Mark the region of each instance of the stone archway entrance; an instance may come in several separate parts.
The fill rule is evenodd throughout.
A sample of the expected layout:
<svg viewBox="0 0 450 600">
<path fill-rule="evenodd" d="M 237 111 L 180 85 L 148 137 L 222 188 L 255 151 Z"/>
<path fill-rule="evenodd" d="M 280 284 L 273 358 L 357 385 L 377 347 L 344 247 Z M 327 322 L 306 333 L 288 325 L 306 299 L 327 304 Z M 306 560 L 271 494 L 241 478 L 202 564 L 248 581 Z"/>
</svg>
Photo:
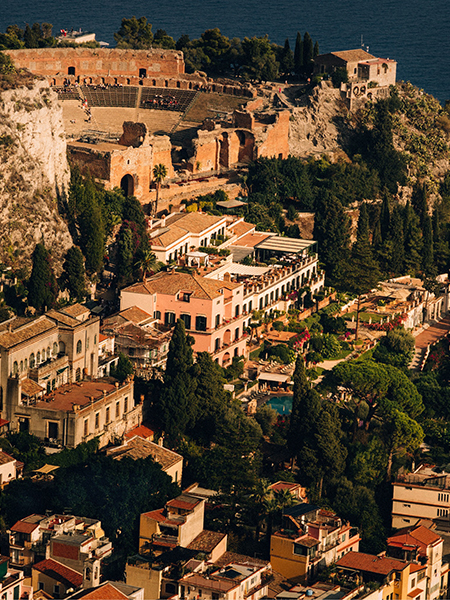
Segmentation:
<svg viewBox="0 0 450 600">
<path fill-rule="evenodd" d="M 133 177 L 129 174 L 128 174 L 121 178 L 120 186 L 123 191 L 125 196 L 128 197 L 134 195 L 134 182 Z"/>
</svg>

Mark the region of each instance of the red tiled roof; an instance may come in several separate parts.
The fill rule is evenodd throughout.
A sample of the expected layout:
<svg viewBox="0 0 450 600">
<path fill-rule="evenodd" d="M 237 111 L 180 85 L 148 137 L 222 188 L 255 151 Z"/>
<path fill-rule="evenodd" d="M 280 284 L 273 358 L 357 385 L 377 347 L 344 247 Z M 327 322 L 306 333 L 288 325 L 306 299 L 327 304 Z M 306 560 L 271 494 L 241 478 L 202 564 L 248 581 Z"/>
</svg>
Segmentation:
<svg viewBox="0 0 450 600">
<path fill-rule="evenodd" d="M 185 498 L 181 496 L 167 502 L 167 506 L 180 509 L 189 510 L 193 509 L 196 506 L 203 501 L 200 499 L 192 498 L 193 501 L 182 499 Z"/>
<path fill-rule="evenodd" d="M 427 546 L 435 544 L 441 540 L 440 536 L 422 525 L 414 528 L 404 528 L 400 530 L 394 535 L 387 539 L 388 546 L 405 547 L 414 547 L 419 548 L 422 554 L 426 554 L 426 550 Z"/>
<path fill-rule="evenodd" d="M 387 575 L 393 571 L 401 571 L 409 564 L 405 561 L 403 561 L 386 557 L 379 557 L 375 555 L 357 552 L 349 552 L 336 562 L 337 567 L 345 567 L 370 573 L 374 573 L 383 575 Z"/>
<path fill-rule="evenodd" d="M 68 583 L 75 587 L 80 587 L 83 582 L 83 576 L 76 571 L 52 559 L 46 559 L 32 566 L 32 568 L 46 575 L 51 578 L 64 583 Z"/>
<path fill-rule="evenodd" d="M 15 459 L 11 456 L 5 452 L 1 451 L 0 452 L 0 465 L 3 465 L 12 462 L 13 462 L 17 459 Z"/>
<path fill-rule="evenodd" d="M 151 439 L 154 435 L 154 431 L 144 425 L 141 425 L 125 433 L 125 438 L 130 439 L 134 437 L 134 436 L 138 436 L 146 440 L 150 440 L 151 442 Z"/>
<path fill-rule="evenodd" d="M 419 588 L 415 588 L 415 589 L 411 591 L 408 595 L 409 598 L 414 598 L 424 591 L 425 590 L 423 590 Z"/>
<path fill-rule="evenodd" d="M 3 419 L 0 418 L 0 427 L 1 427 L 10 423 L 10 421 Z"/>
<path fill-rule="evenodd" d="M 270 485 L 269 488 L 275 491 L 289 490 L 293 491 L 298 489 L 301 487 L 300 484 L 296 483 L 286 482 L 284 481 L 280 481 Z"/>
<path fill-rule="evenodd" d="M 128 597 L 120 591 L 109 582 L 98 587 L 88 591 L 81 596 L 84 600 L 128 600 Z"/>
<path fill-rule="evenodd" d="M 160 509 L 156 510 L 144 513 L 142 514 L 145 516 L 160 522 L 167 520 L 163 513 L 163 509 Z"/>
<path fill-rule="evenodd" d="M 16 523 L 16 524 L 11 527 L 11 531 L 21 533 L 32 533 L 35 529 L 39 527 L 39 523 L 27 523 L 21 520 L 17 522 Z"/>
</svg>

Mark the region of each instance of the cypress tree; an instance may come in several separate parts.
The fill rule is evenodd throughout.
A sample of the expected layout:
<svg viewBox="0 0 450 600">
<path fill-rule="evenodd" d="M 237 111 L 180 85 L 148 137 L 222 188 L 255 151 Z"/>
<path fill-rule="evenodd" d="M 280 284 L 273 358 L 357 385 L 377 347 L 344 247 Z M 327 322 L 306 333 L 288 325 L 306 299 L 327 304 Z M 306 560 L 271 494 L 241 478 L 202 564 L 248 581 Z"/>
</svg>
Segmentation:
<svg viewBox="0 0 450 600">
<path fill-rule="evenodd" d="M 71 298 L 74 298 L 78 301 L 82 301 L 86 295 L 84 258 L 81 251 L 78 247 L 74 246 L 67 251 L 63 267 L 63 273 L 61 277 L 62 288 L 68 290 Z"/>
<path fill-rule="evenodd" d="M 300 32 L 297 32 L 295 48 L 294 53 L 294 69 L 296 74 L 298 75 L 302 72 L 303 64 L 303 44 Z"/>
<path fill-rule="evenodd" d="M 358 340 L 359 322 L 361 303 L 361 296 L 371 290 L 379 280 L 381 276 L 377 262 L 374 258 L 372 248 L 369 241 L 369 225 L 367 209 L 364 202 L 361 207 L 358 222 L 357 239 L 352 248 L 351 259 L 348 266 L 345 278 L 347 290 L 354 293 L 358 296 L 355 339 Z"/>
<path fill-rule="evenodd" d="M 38 243 L 35 248 L 32 257 L 33 264 L 31 274 L 27 284 L 28 292 L 28 300 L 29 304 L 38 310 L 42 310 L 46 308 L 50 308 L 55 304 L 58 294 L 58 288 L 55 275 L 50 264 L 50 255 L 43 243 Z"/>
<path fill-rule="evenodd" d="M 293 402 L 287 441 L 288 447 L 292 456 L 297 456 L 304 445 L 313 444 L 313 440 L 316 424 L 320 411 L 320 398 L 315 390 L 311 389 L 307 376 L 303 357 L 299 354 L 296 360 L 296 364 L 293 379 L 294 385 Z"/>
<path fill-rule="evenodd" d="M 388 193 L 389 192 L 385 191 L 382 204 L 380 217 L 381 235 L 384 242 L 388 238 L 390 229 L 390 213 Z"/>
<path fill-rule="evenodd" d="M 381 249 L 383 242 L 383 241 L 381 233 L 381 220 L 382 219 L 378 218 L 375 224 L 373 235 L 372 244 L 373 249 L 377 252 Z"/>
<path fill-rule="evenodd" d="M 403 274 L 404 270 L 405 251 L 404 228 L 404 221 L 402 217 L 400 207 L 396 206 L 393 210 L 390 224 L 388 241 L 392 247 L 391 258 L 389 266 L 390 270 L 393 275 L 398 275 Z"/>
<path fill-rule="evenodd" d="M 195 379 L 193 375 L 193 353 L 190 339 L 186 336 L 184 322 L 179 319 L 175 326 L 169 348 L 164 379 L 164 383 L 159 400 L 160 418 L 164 429 L 172 443 L 176 442 L 189 426 L 195 424 L 197 413 L 195 393 Z"/>
<path fill-rule="evenodd" d="M 423 236 L 422 259 L 422 269 L 425 274 L 428 275 L 435 271 L 434 260 L 433 237 L 433 233 L 431 220 L 430 216 L 426 214 L 423 221 Z"/>
<path fill-rule="evenodd" d="M 305 32 L 303 39 L 303 68 L 304 72 L 308 75 L 312 72 L 313 64 L 313 59 L 314 53 L 313 42 L 308 32 Z"/>
<path fill-rule="evenodd" d="M 404 213 L 404 217 L 405 261 L 405 268 L 410 275 L 415 275 L 420 268 L 422 263 L 421 255 L 422 247 L 422 239 L 419 224 L 419 219 L 408 200 Z"/>
<path fill-rule="evenodd" d="M 339 284 L 345 264 L 348 259 L 350 239 L 350 229 L 349 220 L 339 200 L 325 189 L 317 201 L 314 226 L 314 238 L 318 241 L 319 245 L 321 260 L 324 264 L 326 274 L 331 285 Z"/>
<path fill-rule="evenodd" d="M 315 59 L 319 54 L 319 44 L 317 40 L 314 45 L 313 56 Z"/>
<path fill-rule="evenodd" d="M 289 39 L 286 39 L 283 50 L 281 56 L 281 61 L 280 68 L 284 74 L 290 74 L 294 68 L 294 57 L 292 52 L 290 48 Z"/>
</svg>

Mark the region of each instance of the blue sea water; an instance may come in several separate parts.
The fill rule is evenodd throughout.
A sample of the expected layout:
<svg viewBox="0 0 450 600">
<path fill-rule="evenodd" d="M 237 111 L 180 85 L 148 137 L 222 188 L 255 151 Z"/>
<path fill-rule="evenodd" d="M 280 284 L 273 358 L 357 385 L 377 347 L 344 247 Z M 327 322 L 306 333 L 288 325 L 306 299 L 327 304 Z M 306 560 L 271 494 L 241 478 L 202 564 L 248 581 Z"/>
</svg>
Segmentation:
<svg viewBox="0 0 450 600">
<path fill-rule="evenodd" d="M 297 31 L 308 31 L 313 39 L 319 41 L 320 53 L 361 47 L 361 35 L 365 45 L 369 45 L 369 52 L 381 57 L 397 59 L 398 65 L 398 79 L 408 80 L 444 102 L 450 98 L 450 79 L 447 66 L 450 53 L 450 4 L 445 0 L 376 0 L 314 0 L 188 0 L 37 0 L 0 0 L 0 31 L 5 31 L 8 24 L 17 24 L 23 27 L 26 22 L 48 22 L 53 24 L 55 33 L 62 28 L 90 30 L 97 34 L 97 40 L 113 44 L 113 33 L 118 30 L 123 17 L 145 16 L 153 26 L 153 31 L 161 27 L 176 39 L 186 32 L 193 39 L 209 28 L 218 27 L 228 37 L 260 36 L 267 34 L 272 41 L 281 44 L 288 38 L 293 49 Z"/>
</svg>

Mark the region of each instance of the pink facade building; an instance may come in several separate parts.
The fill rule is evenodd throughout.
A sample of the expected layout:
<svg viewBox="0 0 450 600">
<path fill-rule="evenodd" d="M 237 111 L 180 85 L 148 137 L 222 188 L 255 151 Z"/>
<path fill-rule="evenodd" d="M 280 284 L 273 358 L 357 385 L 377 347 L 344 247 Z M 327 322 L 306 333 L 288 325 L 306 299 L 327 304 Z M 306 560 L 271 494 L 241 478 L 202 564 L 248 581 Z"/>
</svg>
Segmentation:
<svg viewBox="0 0 450 600">
<path fill-rule="evenodd" d="M 121 310 L 134 306 L 138 307 L 152 315 L 160 322 L 172 327 L 178 319 L 183 319 L 187 333 L 195 338 L 194 351 L 199 352 L 206 351 L 212 354 L 215 360 L 223 366 L 229 365 L 233 357 L 243 355 L 246 349 L 246 334 L 244 334 L 244 323 L 247 318 L 243 311 L 244 284 L 230 281 L 219 281 L 205 278 L 198 275 L 172 271 L 161 272 L 142 282 L 137 283 L 121 291 Z"/>
</svg>

